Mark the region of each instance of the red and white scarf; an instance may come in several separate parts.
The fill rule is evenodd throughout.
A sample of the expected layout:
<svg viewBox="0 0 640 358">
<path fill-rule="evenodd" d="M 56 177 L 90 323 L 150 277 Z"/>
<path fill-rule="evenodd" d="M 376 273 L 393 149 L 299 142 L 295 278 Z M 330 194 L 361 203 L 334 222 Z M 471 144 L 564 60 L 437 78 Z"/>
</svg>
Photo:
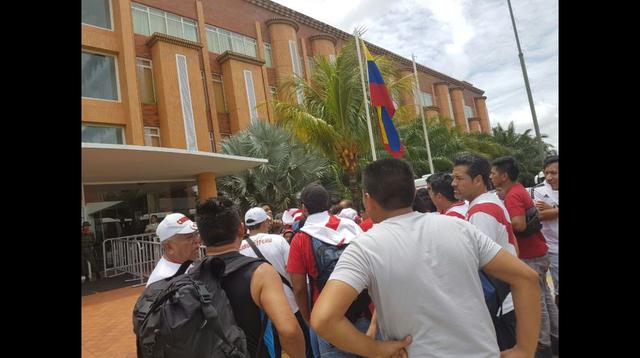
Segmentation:
<svg viewBox="0 0 640 358">
<path fill-rule="evenodd" d="M 338 216 L 331 215 L 327 211 L 319 213 L 313 214 L 308 217 L 304 225 L 300 230 L 317 239 L 328 244 L 338 246 L 350 243 L 354 238 L 363 232 L 361 228 L 351 220 L 341 219 Z"/>
</svg>

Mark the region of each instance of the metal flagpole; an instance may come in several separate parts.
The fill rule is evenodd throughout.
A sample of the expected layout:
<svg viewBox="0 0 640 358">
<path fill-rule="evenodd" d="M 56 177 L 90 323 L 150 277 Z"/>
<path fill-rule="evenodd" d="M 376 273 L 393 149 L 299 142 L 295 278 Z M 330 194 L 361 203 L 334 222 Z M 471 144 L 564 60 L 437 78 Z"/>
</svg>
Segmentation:
<svg viewBox="0 0 640 358">
<path fill-rule="evenodd" d="M 373 161 L 376 161 L 377 159 L 373 137 L 373 133 L 369 111 L 369 103 L 367 99 L 367 94 L 365 82 L 364 77 L 360 46 L 359 39 L 357 32 L 356 31 L 355 37 L 358 59 L 360 71 L 364 102 L 365 104 L 365 110 L 367 122 Z"/>
<path fill-rule="evenodd" d="M 525 83 L 526 90 L 531 111 L 534 125 L 535 133 L 540 145 L 540 150 L 541 160 L 544 161 L 544 149 L 538 125 L 537 118 L 533 101 L 527 73 L 525 64 L 521 48 L 514 18 L 510 2 L 510 0 L 507 0 L 517 44 L 519 55 L 521 65 Z"/>
<path fill-rule="evenodd" d="M 422 105 L 418 99 L 420 98 L 420 89 L 419 82 L 415 60 L 415 56 L 412 54 L 413 67 L 416 85 L 416 95 L 414 96 L 414 100 L 419 110 L 421 116 L 425 138 L 425 142 L 427 150 L 429 165 L 431 174 L 434 174 L 434 171 L 428 136 Z"/>
</svg>

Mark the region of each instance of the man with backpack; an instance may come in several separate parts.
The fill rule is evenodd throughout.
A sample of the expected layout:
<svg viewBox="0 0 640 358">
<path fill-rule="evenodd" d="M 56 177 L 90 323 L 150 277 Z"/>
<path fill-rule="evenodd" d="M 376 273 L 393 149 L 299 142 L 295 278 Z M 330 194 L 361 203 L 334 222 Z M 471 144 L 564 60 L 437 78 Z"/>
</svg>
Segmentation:
<svg viewBox="0 0 640 358">
<path fill-rule="evenodd" d="M 550 265 L 550 260 L 548 254 L 548 247 L 541 231 L 542 226 L 539 220 L 538 213 L 530 194 L 521 183 L 517 182 L 519 171 L 514 157 L 499 157 L 492 162 L 491 179 L 494 185 L 501 188 L 505 192 L 504 204 L 510 216 L 514 233 L 517 239 L 519 250 L 519 257 L 528 265 L 538 273 L 541 292 L 541 321 L 538 351 L 536 357 L 552 357 L 552 340 L 555 348 L 558 337 L 558 312 L 546 280 L 547 273 Z"/>
<path fill-rule="evenodd" d="M 472 153 L 465 153 L 455 158 L 451 184 L 456 198 L 469 200 L 469 208 L 466 215 L 467 220 L 504 249 L 507 252 L 517 257 L 517 242 L 512 230 L 508 212 L 496 194 L 488 192 L 490 185 L 490 163 L 485 157 Z M 485 292 L 486 302 L 490 312 L 496 333 L 498 345 L 501 351 L 511 348 L 516 344 L 515 329 L 515 314 L 512 295 L 509 286 L 498 280 L 494 280 L 481 272 L 481 278 Z"/>
<path fill-rule="evenodd" d="M 237 208 L 231 200 L 222 197 L 209 199 L 197 205 L 197 223 L 201 237 L 207 248 L 207 257 L 197 263 L 187 273 L 159 281 L 148 287 L 136 304 L 133 317 L 134 329 L 137 339 L 139 357 L 192 358 L 228 357 L 241 358 L 280 358 L 280 352 L 276 351 L 273 326 L 277 332 L 282 349 L 292 358 L 303 358 L 305 354 L 304 338 L 296 319 L 287 303 L 280 277 L 274 268 L 263 260 L 243 256 L 238 252 L 245 230 Z M 187 261 L 179 270 L 184 269 Z"/>
<path fill-rule="evenodd" d="M 291 275 L 294 292 L 298 306 L 304 319 L 308 322 L 310 318 L 310 312 L 307 281 L 308 274 L 311 288 L 311 304 L 316 301 L 335 265 L 339 257 L 350 242 L 363 231 L 353 220 L 341 219 L 328 213 L 330 206 L 329 194 L 323 186 L 313 183 L 306 186 L 301 193 L 301 207 L 306 218 L 304 224 L 296 234 L 291 242 L 287 270 Z M 356 300 L 347 314 L 348 318 L 361 332 L 365 332 L 369 326 L 371 316 L 368 306 L 370 300 L 366 292 Z M 352 355 L 342 352 L 318 336 L 320 356 L 343 357 L 351 357 Z"/>
<path fill-rule="evenodd" d="M 289 254 L 289 244 L 281 235 L 269 234 L 271 223 L 271 219 L 262 207 L 255 207 L 248 210 L 245 214 L 245 224 L 250 233 L 242 242 L 240 248 L 240 253 L 246 256 L 260 258 L 268 261 L 281 276 L 282 283 L 285 294 L 292 311 L 296 317 L 305 337 L 305 345 L 307 349 L 307 356 L 310 356 L 310 348 L 308 327 L 301 315 L 292 290 L 289 275 L 286 271 L 286 267 Z"/>
<path fill-rule="evenodd" d="M 517 343 L 513 349 L 502 353 L 504 357 L 530 357 L 535 350 L 540 308 L 536 303 L 539 296 L 536 273 L 513 255 L 508 253 L 474 226 L 463 220 L 443 215 L 427 215 L 411 210 L 415 192 L 414 175 L 409 164 L 401 159 L 390 158 L 378 160 L 368 165 L 363 171 L 364 203 L 368 213 L 376 225 L 353 241 L 342 255 L 312 312 L 311 326 L 323 337 L 339 348 L 363 356 L 398 357 L 498 357 L 499 353 L 491 318 L 486 308 L 478 270 L 483 269 L 489 274 L 507 282 L 512 286 L 518 320 Z M 358 332 L 344 317 L 344 312 L 363 289 L 368 289 L 375 304 L 381 335 L 385 341 L 379 341 Z"/>
</svg>

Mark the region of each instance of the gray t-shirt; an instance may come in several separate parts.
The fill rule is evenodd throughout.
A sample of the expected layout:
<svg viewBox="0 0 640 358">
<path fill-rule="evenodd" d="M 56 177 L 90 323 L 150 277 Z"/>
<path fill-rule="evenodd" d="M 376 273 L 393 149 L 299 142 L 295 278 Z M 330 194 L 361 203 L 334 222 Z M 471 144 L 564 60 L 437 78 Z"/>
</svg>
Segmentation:
<svg viewBox="0 0 640 358">
<path fill-rule="evenodd" d="M 501 247 L 468 222 L 449 216 L 413 212 L 385 220 L 352 241 L 340 258 L 330 279 L 344 281 L 359 292 L 367 288 L 376 306 L 379 326 L 384 340 L 401 339 L 408 335 L 413 336 L 413 342 L 408 348 L 409 357 L 498 357 L 499 353 L 495 332 L 484 298 L 478 270 L 492 260 Z"/>
</svg>

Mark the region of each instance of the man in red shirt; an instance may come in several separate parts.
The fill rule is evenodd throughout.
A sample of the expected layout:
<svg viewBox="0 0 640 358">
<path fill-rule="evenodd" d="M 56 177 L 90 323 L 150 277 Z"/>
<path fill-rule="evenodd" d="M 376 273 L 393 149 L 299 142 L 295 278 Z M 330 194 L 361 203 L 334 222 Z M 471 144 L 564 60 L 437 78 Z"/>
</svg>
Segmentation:
<svg viewBox="0 0 640 358">
<path fill-rule="evenodd" d="M 313 246 L 313 240 L 318 240 L 324 244 L 338 247 L 349 244 L 355 238 L 364 231 L 352 220 L 342 219 L 329 213 L 330 204 L 329 195 L 325 188 L 318 184 L 308 184 L 300 195 L 302 209 L 306 220 L 304 224 L 295 235 L 291 242 L 286 270 L 290 275 L 296 302 L 304 319 L 309 322 L 311 309 L 309 302 L 307 280 L 308 275 L 311 288 L 311 300 L 314 304 L 322 289 Z M 350 354 L 339 350 L 320 337 L 318 337 L 320 356 L 343 357 L 355 357 Z M 369 327 L 370 319 L 367 315 L 368 311 L 362 310 L 357 317 L 352 317 L 354 325 L 362 332 L 366 332 Z"/>
<path fill-rule="evenodd" d="M 445 173 L 437 173 L 430 176 L 427 180 L 427 188 L 430 198 L 440 214 L 456 217 L 465 220 L 469 205 L 465 200 L 459 200 L 455 197 L 453 188 L 451 185 L 453 178 L 451 174 Z"/>
<path fill-rule="evenodd" d="M 517 182 L 519 171 L 514 157 L 502 157 L 495 159 L 492 163 L 490 178 L 493 184 L 504 192 L 504 204 L 510 216 L 512 227 L 518 242 L 519 256 L 522 260 L 539 274 L 539 282 L 541 290 L 541 320 L 538 351 L 540 357 L 551 357 L 551 340 L 558 340 L 558 316 L 557 309 L 546 280 L 547 273 L 550 265 L 550 260 L 548 254 L 548 248 L 544 237 L 540 230 L 535 231 L 526 236 L 522 233 L 527 229 L 526 211 L 534 206 L 533 200 L 523 185 Z"/>
</svg>

